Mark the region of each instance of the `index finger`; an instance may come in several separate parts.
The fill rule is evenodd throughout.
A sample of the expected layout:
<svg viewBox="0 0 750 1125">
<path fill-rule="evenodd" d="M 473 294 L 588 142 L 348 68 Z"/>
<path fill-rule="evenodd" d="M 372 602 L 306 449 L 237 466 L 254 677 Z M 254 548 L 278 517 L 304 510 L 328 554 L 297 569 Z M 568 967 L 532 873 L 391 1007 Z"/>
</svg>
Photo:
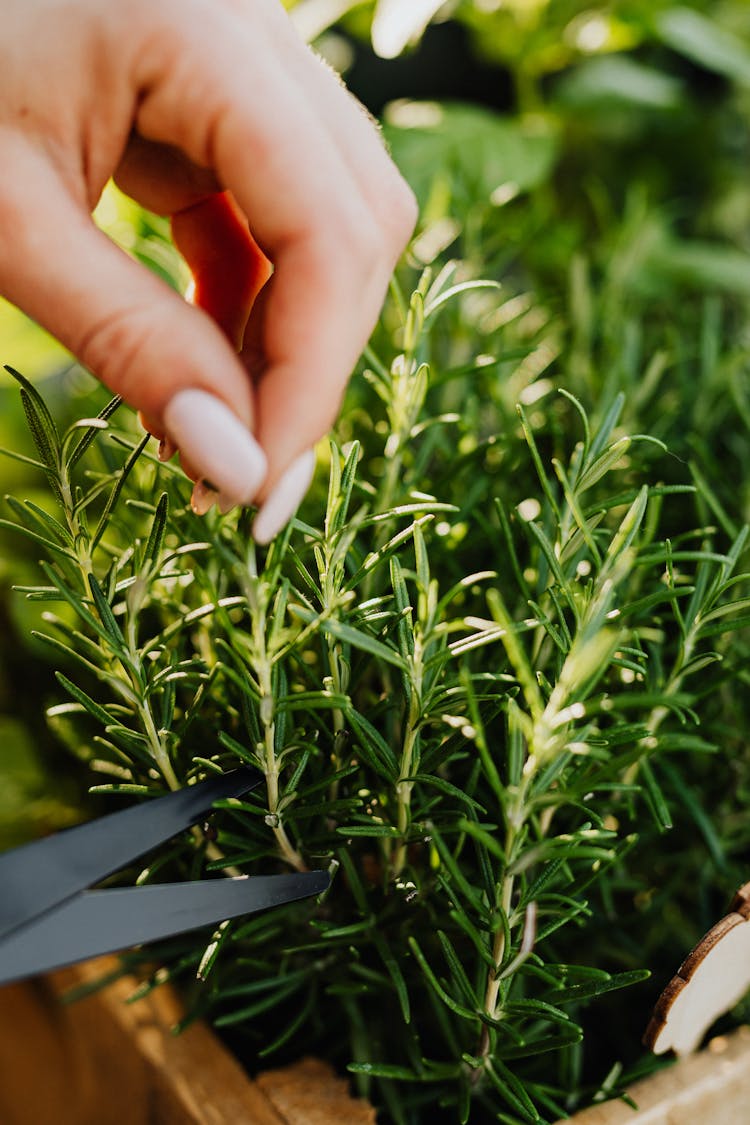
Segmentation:
<svg viewBox="0 0 750 1125">
<path fill-rule="evenodd" d="M 404 222 L 379 223 L 331 136 L 319 119 L 314 88 L 306 99 L 295 84 L 284 80 L 284 59 L 278 57 L 278 42 L 264 50 L 262 19 L 250 29 L 225 10 L 211 24 L 213 42 L 207 42 L 204 27 L 199 43 L 182 44 L 179 67 L 173 67 L 174 53 L 167 49 L 151 58 L 142 79 L 144 88 L 137 119 L 139 131 L 148 138 L 180 145 L 196 163 L 211 166 L 223 186 L 230 189 L 248 219 L 253 233 L 275 268 L 264 310 L 261 342 L 266 366 L 257 395 L 257 434 L 270 463 L 264 492 L 271 491 L 290 462 L 326 432 L 335 416 L 345 383 L 376 319 L 394 262 L 412 227 L 412 205 L 404 206 Z M 247 58 L 254 61 L 252 83 L 247 78 Z M 232 35 L 221 23 L 233 19 Z M 363 115 L 361 129 L 371 129 Z"/>
</svg>

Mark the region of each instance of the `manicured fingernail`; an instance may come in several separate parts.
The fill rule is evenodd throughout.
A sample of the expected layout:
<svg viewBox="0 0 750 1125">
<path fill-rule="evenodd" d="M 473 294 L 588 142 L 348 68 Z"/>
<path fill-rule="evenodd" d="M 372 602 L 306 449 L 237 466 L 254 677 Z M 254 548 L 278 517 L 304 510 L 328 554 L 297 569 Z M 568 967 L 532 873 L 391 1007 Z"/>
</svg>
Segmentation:
<svg viewBox="0 0 750 1125">
<path fill-rule="evenodd" d="M 297 458 L 282 476 L 264 503 L 254 521 L 252 531 L 254 539 L 261 544 L 268 543 L 284 526 L 291 519 L 310 485 L 315 467 L 315 453 L 310 449 Z"/>
<path fill-rule="evenodd" d="M 202 480 L 195 484 L 191 497 L 191 509 L 197 515 L 201 516 L 206 514 L 218 499 L 219 494 Z"/>
<path fill-rule="evenodd" d="M 227 499 L 236 504 L 248 504 L 252 502 L 266 476 L 267 466 L 265 455 L 250 432 L 223 402 L 210 393 L 196 389 L 179 391 L 164 410 L 164 422 L 172 439 L 190 463 Z"/>
<path fill-rule="evenodd" d="M 159 441 L 158 450 L 158 459 L 162 462 L 166 462 L 170 460 L 175 453 L 177 446 L 166 436 Z"/>
<path fill-rule="evenodd" d="M 236 502 L 227 497 L 223 493 L 219 493 L 218 498 L 216 502 L 220 512 L 223 516 L 236 507 Z"/>
</svg>

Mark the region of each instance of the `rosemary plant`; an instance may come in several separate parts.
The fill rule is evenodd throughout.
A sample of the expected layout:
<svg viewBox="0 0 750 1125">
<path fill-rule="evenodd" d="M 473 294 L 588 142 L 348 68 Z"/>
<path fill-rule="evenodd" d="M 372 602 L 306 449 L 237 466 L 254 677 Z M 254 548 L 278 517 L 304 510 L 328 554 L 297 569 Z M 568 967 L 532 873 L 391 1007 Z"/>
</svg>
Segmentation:
<svg viewBox="0 0 750 1125">
<path fill-rule="evenodd" d="M 193 1009 L 227 1034 L 249 1066 L 315 1051 L 350 1069 L 359 1087 L 397 1125 L 437 1121 L 553 1122 L 589 1099 L 616 1094 L 623 1079 L 621 1055 L 581 1054 L 589 1001 L 606 1008 L 611 993 L 646 979 L 652 960 L 616 915 L 649 884 L 649 865 L 680 783 L 674 753 L 704 756 L 713 748 L 700 729 L 701 700 L 722 687 L 722 662 L 750 608 L 741 560 L 747 535 L 727 518 L 717 534 L 694 515 L 694 484 L 661 483 L 672 466 L 661 442 L 624 428 L 625 396 L 614 393 L 594 419 L 570 393 L 559 394 L 543 375 L 549 343 L 521 324 L 495 286 L 460 281 L 454 265 L 422 276 L 408 301 L 395 286 L 334 440 L 320 450 L 317 481 L 299 516 L 266 551 L 252 543 L 248 513 L 192 515 L 188 484 L 174 465 L 161 466 L 115 402 L 61 434 L 37 389 L 15 372 L 38 457 L 29 459 L 49 484 L 49 505 L 10 497 L 11 523 L 44 554 L 42 579 L 22 592 L 48 607 L 40 633 L 57 663 L 62 698 L 49 709 L 51 724 L 84 755 L 110 800 L 145 798 L 244 761 L 263 772 L 266 790 L 223 804 L 207 828 L 174 841 L 131 875 L 139 884 L 167 876 L 328 866 L 335 877 L 325 898 L 176 940 L 147 953 L 163 966 L 143 987 L 179 978 Z M 630 987 L 628 1002 L 645 1027 L 649 996 Z M 481 351 L 467 348 L 473 326 L 482 323 Z"/>
</svg>

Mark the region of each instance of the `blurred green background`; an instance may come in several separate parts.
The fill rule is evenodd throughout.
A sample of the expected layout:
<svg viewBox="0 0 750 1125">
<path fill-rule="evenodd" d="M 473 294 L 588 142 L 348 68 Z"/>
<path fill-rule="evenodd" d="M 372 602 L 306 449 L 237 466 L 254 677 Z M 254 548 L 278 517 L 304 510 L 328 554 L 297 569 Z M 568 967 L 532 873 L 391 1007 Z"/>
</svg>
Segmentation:
<svg viewBox="0 0 750 1125">
<path fill-rule="evenodd" d="M 744 0 L 705 0 L 681 5 L 655 0 L 584 3 L 573 0 L 366 0 L 287 0 L 293 20 L 372 111 L 383 117 L 386 140 L 420 198 L 422 214 L 410 261 L 414 270 L 458 257 L 462 276 L 495 278 L 503 284 L 502 307 L 485 302 L 463 328 L 467 358 L 500 316 L 516 322 L 519 341 L 530 346 L 539 375 L 571 389 L 593 410 L 620 389 L 627 395 L 625 424 L 668 441 L 677 479 L 685 480 L 689 463 L 713 497 L 711 516 L 730 532 L 750 517 L 748 478 L 750 277 L 750 5 Z M 34 547 L 0 527 L 0 849 L 76 820 L 87 780 L 77 762 L 57 745 L 47 730 L 44 707 L 58 697 L 48 656 L 30 635 L 41 610 L 11 590 L 36 575 Z M 39 384 L 61 422 L 94 412 L 104 394 L 58 345 L 7 304 L 0 304 L 0 356 Z M 178 288 L 185 284 L 185 270 L 169 243 L 167 225 L 109 188 L 97 209 L 96 220 L 121 245 Z M 0 446 L 30 452 L 17 391 L 8 378 L 1 389 Z M 20 462 L 0 458 L 0 494 L 46 497 L 42 482 Z M 481 418 L 481 402 L 461 404 Z"/>
</svg>

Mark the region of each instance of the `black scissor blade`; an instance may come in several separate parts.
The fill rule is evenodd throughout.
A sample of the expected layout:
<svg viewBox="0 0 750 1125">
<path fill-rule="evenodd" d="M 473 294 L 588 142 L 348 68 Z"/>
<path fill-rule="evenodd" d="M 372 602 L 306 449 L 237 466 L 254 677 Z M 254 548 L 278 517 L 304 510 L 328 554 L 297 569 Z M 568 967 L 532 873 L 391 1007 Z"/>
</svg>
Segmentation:
<svg viewBox="0 0 750 1125">
<path fill-rule="evenodd" d="M 285 875 L 248 877 L 82 892 L 0 941 L 0 985 L 97 956 L 168 937 L 238 916 L 257 912 L 321 893 L 328 888 L 330 877 L 326 870 Z"/>
<path fill-rule="evenodd" d="M 220 799 L 239 796 L 258 784 L 263 776 L 253 769 L 244 767 L 114 813 L 0 855 L 0 937 L 99 881 L 134 859 L 188 827 L 210 811 L 214 802 Z"/>
</svg>

